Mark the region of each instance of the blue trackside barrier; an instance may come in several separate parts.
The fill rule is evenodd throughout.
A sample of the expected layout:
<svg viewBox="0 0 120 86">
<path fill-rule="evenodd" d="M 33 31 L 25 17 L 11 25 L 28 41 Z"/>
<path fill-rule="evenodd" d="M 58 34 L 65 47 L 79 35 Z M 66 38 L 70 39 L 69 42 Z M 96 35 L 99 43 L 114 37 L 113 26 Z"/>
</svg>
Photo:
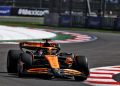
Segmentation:
<svg viewBox="0 0 120 86">
<path fill-rule="evenodd" d="M 72 26 L 72 16 L 66 15 L 61 15 L 59 18 L 59 26 L 69 27 Z"/>
<path fill-rule="evenodd" d="M 72 18 L 72 26 L 75 27 L 84 27 L 85 25 L 85 21 L 86 17 L 85 16 L 73 15 Z"/>
<path fill-rule="evenodd" d="M 120 30 L 120 18 L 116 18 L 114 22 L 114 29 L 116 30 Z"/>
<path fill-rule="evenodd" d="M 102 28 L 111 29 L 115 28 L 114 27 L 115 22 L 115 18 L 108 17 L 104 17 L 102 20 Z"/>
<path fill-rule="evenodd" d="M 116 30 L 120 30 L 120 18 L 106 17 L 98 17 L 88 16 L 74 15 L 69 16 L 71 15 L 57 15 L 57 13 L 55 14 L 47 14 L 49 15 L 45 17 L 45 25 L 53 26 L 57 26 L 70 27 L 83 27 L 92 28 L 105 29 Z"/>
<path fill-rule="evenodd" d="M 88 16 L 87 15 L 86 20 L 85 26 L 86 25 L 85 27 L 97 28 L 101 28 L 102 18 L 103 17 L 94 17 Z"/>
<path fill-rule="evenodd" d="M 9 6 L 0 6 L 0 16 L 11 16 L 11 7 Z"/>
<path fill-rule="evenodd" d="M 56 13 L 52 13 L 50 14 L 46 14 L 44 20 L 44 24 L 50 26 L 58 26 L 59 24 L 59 15 Z"/>
</svg>

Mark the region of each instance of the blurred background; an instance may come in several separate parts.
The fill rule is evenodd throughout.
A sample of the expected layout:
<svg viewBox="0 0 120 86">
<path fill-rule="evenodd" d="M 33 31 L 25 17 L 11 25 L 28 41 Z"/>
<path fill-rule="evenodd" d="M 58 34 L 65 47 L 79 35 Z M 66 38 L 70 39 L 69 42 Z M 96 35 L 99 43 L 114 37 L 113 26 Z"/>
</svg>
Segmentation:
<svg viewBox="0 0 120 86">
<path fill-rule="evenodd" d="M 117 30 L 119 30 L 120 24 L 119 26 L 120 20 L 119 18 L 120 14 L 120 0 L 0 0 L 0 15 L 3 16 L 17 16 L 34 17 L 41 17 L 45 19 L 43 19 L 44 25 L 53 26 L 57 26 L 74 27 L 79 27 L 96 28 L 107 28 Z"/>
</svg>

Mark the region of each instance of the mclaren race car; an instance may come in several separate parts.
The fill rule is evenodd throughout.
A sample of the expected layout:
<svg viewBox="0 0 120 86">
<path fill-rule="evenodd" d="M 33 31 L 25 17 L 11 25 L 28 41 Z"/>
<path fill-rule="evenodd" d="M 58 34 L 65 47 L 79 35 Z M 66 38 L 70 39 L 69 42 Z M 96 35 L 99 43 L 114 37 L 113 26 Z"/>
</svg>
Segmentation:
<svg viewBox="0 0 120 86">
<path fill-rule="evenodd" d="M 78 56 L 71 53 L 60 53 L 60 48 L 59 44 L 51 42 L 50 41 L 49 39 L 44 39 L 44 42 L 39 43 L 35 42 L 23 42 L 19 43 L 20 49 L 21 50 L 10 50 L 8 51 L 7 62 L 7 69 L 8 73 L 15 73 L 20 77 L 24 77 L 26 75 L 39 74 L 40 76 L 44 75 L 44 77 L 49 78 L 49 79 L 54 77 L 75 77 L 73 78 L 77 81 L 82 81 L 86 80 L 89 75 L 89 70 L 87 60 L 88 59 L 84 56 Z"/>
</svg>

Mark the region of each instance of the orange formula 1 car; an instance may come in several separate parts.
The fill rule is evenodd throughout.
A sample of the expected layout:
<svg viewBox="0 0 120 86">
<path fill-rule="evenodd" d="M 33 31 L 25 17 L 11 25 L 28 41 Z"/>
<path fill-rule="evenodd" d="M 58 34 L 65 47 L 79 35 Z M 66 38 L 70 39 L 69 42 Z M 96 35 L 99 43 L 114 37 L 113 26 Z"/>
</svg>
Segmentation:
<svg viewBox="0 0 120 86">
<path fill-rule="evenodd" d="M 60 53 L 60 48 L 59 44 L 55 43 L 49 43 L 49 39 L 44 39 L 45 42 L 44 43 L 28 42 L 22 42 L 18 45 L 20 45 L 20 50 L 9 50 L 7 60 L 7 69 L 8 73 L 18 73 L 16 74 L 20 77 L 22 77 L 29 74 L 34 74 L 45 75 L 43 76 L 47 78 L 60 77 L 74 77 L 74 79 L 78 81 L 82 81 L 86 80 L 89 75 L 89 70 L 87 60 L 88 59 L 84 57 L 86 56 L 77 56 L 71 53 Z"/>
</svg>

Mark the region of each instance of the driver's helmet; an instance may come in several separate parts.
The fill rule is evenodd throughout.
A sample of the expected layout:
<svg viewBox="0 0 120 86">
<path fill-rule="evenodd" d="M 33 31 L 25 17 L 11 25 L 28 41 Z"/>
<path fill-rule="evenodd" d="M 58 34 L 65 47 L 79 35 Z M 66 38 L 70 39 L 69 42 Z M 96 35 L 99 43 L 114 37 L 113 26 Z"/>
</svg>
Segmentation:
<svg viewBox="0 0 120 86">
<path fill-rule="evenodd" d="M 50 44 L 47 39 L 43 45 L 45 47 L 50 47 Z"/>
</svg>

